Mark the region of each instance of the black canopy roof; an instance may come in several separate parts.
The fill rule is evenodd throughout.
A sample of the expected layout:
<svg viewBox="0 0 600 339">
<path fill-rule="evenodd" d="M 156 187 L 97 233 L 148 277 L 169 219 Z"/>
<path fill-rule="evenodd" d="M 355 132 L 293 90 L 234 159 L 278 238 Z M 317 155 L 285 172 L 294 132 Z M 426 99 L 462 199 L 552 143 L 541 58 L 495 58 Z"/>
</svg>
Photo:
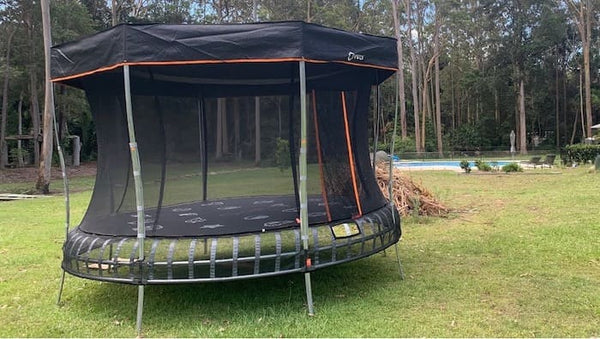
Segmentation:
<svg viewBox="0 0 600 339">
<path fill-rule="evenodd" d="M 123 24 L 79 40 L 58 45 L 52 48 L 52 80 L 83 88 L 81 81 L 86 76 L 115 73 L 122 65 L 139 66 L 160 66 L 152 68 L 171 77 L 181 76 L 196 77 L 193 65 L 206 65 L 214 81 L 215 75 L 226 78 L 260 79 L 265 77 L 282 76 L 281 64 L 303 60 L 313 65 L 313 75 L 336 72 L 340 73 L 348 65 L 371 70 L 370 82 L 380 83 L 397 69 L 396 39 L 345 31 L 297 21 L 264 23 L 209 25 Z M 253 66 L 254 71 L 242 72 L 240 64 Z M 219 65 L 230 65 L 229 76 Z M 289 71 L 283 71 L 285 77 L 289 77 Z M 327 68 L 319 65 L 335 65 Z"/>
</svg>

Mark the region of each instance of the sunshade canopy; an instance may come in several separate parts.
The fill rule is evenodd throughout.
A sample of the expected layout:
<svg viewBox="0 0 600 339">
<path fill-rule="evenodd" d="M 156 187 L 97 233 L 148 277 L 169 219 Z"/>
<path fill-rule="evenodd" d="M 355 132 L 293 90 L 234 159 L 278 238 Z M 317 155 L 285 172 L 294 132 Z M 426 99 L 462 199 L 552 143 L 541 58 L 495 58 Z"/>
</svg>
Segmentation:
<svg viewBox="0 0 600 339">
<path fill-rule="evenodd" d="M 396 39 L 353 33 L 302 22 L 275 22 L 268 23 L 209 25 L 175 25 L 153 24 L 138 25 L 124 24 L 79 40 L 52 47 L 52 77 L 54 82 L 61 82 L 78 87 L 85 87 L 81 80 L 88 76 L 101 77 L 120 72 L 120 67 L 127 64 L 133 66 L 152 66 L 152 79 L 170 82 L 184 82 L 217 86 L 223 85 L 234 86 L 238 84 L 262 86 L 263 91 L 276 89 L 287 82 L 297 66 L 285 66 L 301 60 L 308 62 L 307 76 L 309 82 L 328 83 L 329 87 L 343 84 L 347 87 L 357 75 L 364 80 L 376 85 L 397 70 Z M 205 65 L 200 73 L 195 65 Z M 362 72 L 354 68 L 364 68 Z"/>
</svg>

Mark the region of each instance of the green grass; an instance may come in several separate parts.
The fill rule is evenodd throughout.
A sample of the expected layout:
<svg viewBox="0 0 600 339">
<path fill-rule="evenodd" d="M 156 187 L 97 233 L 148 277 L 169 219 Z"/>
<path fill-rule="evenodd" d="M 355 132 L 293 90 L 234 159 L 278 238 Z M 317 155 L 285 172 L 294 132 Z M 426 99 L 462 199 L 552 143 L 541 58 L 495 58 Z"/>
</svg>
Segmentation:
<svg viewBox="0 0 600 339">
<path fill-rule="evenodd" d="M 394 250 L 351 263 L 318 271 L 312 274 L 316 317 L 306 316 L 303 277 L 299 275 L 225 283 L 147 287 L 144 320 L 144 336 L 195 337 L 421 337 L 600 337 L 600 224 L 598 220 L 599 174 L 589 174 L 584 168 L 510 174 L 476 175 L 439 171 L 412 171 L 409 175 L 420 181 L 455 211 L 447 218 L 406 218 L 403 225 L 404 235 L 399 247 L 407 279 L 399 280 Z M 60 275 L 61 246 L 64 235 L 63 198 L 52 198 L 0 203 L 0 337 L 130 337 L 135 335 L 135 314 L 137 290 L 134 286 L 101 283 L 67 276 L 62 306 L 55 305 Z M 90 190 L 72 194 L 73 217 L 75 224 L 82 217 L 90 197 Z M 73 182 L 78 187 L 89 187 L 89 179 Z"/>
</svg>

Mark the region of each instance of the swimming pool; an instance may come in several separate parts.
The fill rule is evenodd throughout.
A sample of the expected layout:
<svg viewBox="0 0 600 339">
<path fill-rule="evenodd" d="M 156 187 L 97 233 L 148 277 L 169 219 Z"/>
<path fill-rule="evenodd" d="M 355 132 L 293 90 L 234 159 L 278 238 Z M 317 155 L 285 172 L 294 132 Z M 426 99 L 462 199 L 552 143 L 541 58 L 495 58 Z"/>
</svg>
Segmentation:
<svg viewBox="0 0 600 339">
<path fill-rule="evenodd" d="M 394 161 L 394 166 L 398 168 L 434 168 L 438 169 L 449 168 L 453 168 L 460 169 L 460 160 L 454 161 Z M 501 167 L 507 164 L 511 163 L 516 161 L 503 160 L 494 161 L 485 161 L 492 166 L 496 166 Z M 474 160 L 469 162 L 471 168 L 476 168 Z"/>
</svg>

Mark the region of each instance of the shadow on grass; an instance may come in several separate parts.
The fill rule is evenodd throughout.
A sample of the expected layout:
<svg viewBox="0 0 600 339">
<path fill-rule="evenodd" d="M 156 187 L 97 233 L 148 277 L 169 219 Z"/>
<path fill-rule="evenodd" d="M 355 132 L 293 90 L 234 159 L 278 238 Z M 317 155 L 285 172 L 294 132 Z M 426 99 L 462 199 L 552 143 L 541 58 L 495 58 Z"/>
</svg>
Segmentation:
<svg viewBox="0 0 600 339">
<path fill-rule="evenodd" d="M 164 285 L 150 285 L 145 288 L 144 322 L 146 326 L 156 324 L 168 328 L 177 324 L 202 321 L 212 323 L 233 322 L 250 317 L 257 317 L 261 316 L 276 317 L 288 315 L 301 316 L 306 314 L 306 300 L 303 274 L 290 274 L 277 277 L 211 283 Z M 394 255 L 388 249 L 388 257 L 378 254 L 372 257 L 341 265 L 319 270 L 312 273 L 312 282 L 315 304 L 319 313 L 319 307 L 330 308 L 339 303 L 356 303 L 371 295 L 380 295 L 387 284 L 401 284 Z M 90 282 L 86 282 L 76 291 L 66 291 L 70 296 L 66 302 L 70 311 L 76 313 L 78 317 L 93 318 L 100 321 L 110 321 L 116 317 L 134 323 L 137 300 L 137 286 L 128 285 Z"/>
</svg>

